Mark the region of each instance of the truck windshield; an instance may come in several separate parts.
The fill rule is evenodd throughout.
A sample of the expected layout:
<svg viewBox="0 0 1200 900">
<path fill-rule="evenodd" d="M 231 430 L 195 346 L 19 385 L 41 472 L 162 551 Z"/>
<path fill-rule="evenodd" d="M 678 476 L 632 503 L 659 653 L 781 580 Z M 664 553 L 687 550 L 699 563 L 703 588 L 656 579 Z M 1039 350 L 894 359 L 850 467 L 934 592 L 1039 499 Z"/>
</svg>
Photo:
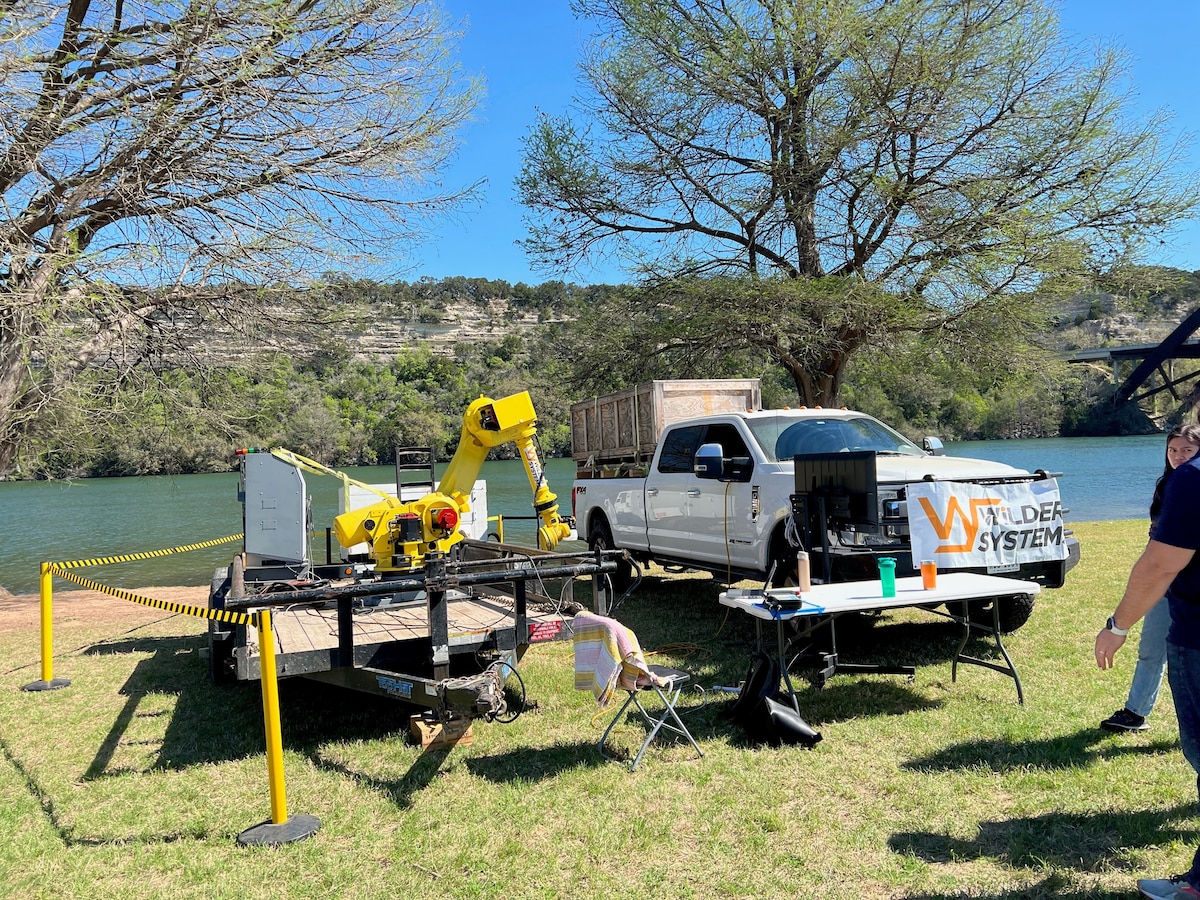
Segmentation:
<svg viewBox="0 0 1200 900">
<path fill-rule="evenodd" d="M 748 419 L 747 424 L 770 461 L 787 461 L 797 455 L 849 451 L 874 451 L 888 455 L 925 456 L 925 451 L 895 431 L 877 420 L 865 415 L 847 417 L 827 418 L 808 416 L 800 418 L 782 413 L 778 416 Z"/>
</svg>

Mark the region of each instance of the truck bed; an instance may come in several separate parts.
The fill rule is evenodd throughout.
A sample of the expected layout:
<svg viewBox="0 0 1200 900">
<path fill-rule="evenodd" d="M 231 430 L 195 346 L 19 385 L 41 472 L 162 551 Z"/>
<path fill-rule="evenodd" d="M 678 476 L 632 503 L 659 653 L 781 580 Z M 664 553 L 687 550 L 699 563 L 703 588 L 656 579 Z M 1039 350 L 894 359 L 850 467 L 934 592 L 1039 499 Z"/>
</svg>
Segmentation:
<svg viewBox="0 0 1200 900">
<path fill-rule="evenodd" d="M 654 452 L 659 436 L 667 425 L 684 419 L 727 411 L 740 412 L 761 407 L 761 391 L 758 379 L 658 380 L 639 385 L 571 405 L 572 456 L 581 467 L 648 463 Z"/>
</svg>

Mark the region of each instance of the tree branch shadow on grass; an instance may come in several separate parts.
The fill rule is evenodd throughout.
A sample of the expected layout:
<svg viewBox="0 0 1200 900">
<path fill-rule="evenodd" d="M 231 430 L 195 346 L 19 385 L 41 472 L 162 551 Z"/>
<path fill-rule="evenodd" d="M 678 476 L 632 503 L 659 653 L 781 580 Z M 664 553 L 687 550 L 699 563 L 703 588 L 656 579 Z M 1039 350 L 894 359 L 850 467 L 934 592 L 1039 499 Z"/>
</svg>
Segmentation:
<svg viewBox="0 0 1200 900">
<path fill-rule="evenodd" d="M 1162 740 L 1137 746 L 1115 743 L 1113 735 L 1098 728 L 1094 728 L 1051 738 L 1015 741 L 1001 738 L 969 741 L 949 746 L 934 753 L 902 763 L 902 768 L 931 774 L 949 770 L 985 768 L 999 773 L 1026 768 L 1067 769 L 1087 765 L 1097 760 L 1132 755 L 1160 754 L 1178 749 L 1178 741 Z"/>
<path fill-rule="evenodd" d="M 96 644 L 85 650 L 86 655 L 145 654 L 135 665 L 118 692 L 126 699 L 83 776 L 86 781 L 123 773 L 112 770 L 112 762 L 137 717 L 161 714 L 142 711 L 142 700 L 150 694 L 175 695 L 175 704 L 163 731 L 153 769 L 170 770 L 243 758 L 265 751 L 265 732 L 260 681 L 218 686 L 213 684 L 198 650 L 208 645 L 204 634 L 182 637 L 144 637 Z M 310 754 L 326 740 L 386 739 L 407 734 L 407 721 L 414 708 L 398 702 L 302 679 L 282 679 L 279 686 L 281 728 L 284 748 Z"/>
<path fill-rule="evenodd" d="M 240 758 L 250 754 L 263 752 L 265 744 L 260 692 L 241 690 L 241 686 L 217 688 L 207 677 L 198 651 L 207 644 L 203 634 L 183 637 L 141 637 L 95 644 L 83 652 L 92 656 L 142 654 L 147 656 L 136 663 L 117 693 L 127 698 L 83 776 L 85 781 L 122 773 L 110 767 L 133 722 L 140 716 L 160 714 L 143 712 L 142 701 L 151 694 L 175 695 L 174 709 L 163 731 L 154 769 L 182 769 L 194 765 Z"/>
<path fill-rule="evenodd" d="M 1083 813 L 1052 812 L 1048 814 L 980 822 L 978 838 L 967 840 L 933 832 L 897 832 L 887 841 L 892 852 L 911 855 L 928 863 L 952 863 L 989 858 L 1010 867 L 1060 868 L 1092 873 L 1131 869 L 1128 860 L 1114 849 L 1151 847 L 1176 841 L 1195 845 L 1199 833 L 1193 828 L 1179 827 L 1178 822 L 1192 819 L 1197 811 L 1194 803 L 1184 803 L 1168 809 Z"/>
</svg>

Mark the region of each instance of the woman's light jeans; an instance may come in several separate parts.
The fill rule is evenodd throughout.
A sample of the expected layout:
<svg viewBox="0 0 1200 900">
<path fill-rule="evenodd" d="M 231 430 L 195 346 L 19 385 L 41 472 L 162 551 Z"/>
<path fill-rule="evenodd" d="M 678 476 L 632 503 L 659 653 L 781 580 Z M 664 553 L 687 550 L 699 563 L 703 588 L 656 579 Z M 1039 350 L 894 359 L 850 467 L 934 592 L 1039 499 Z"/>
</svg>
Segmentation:
<svg viewBox="0 0 1200 900">
<path fill-rule="evenodd" d="M 1166 637 L 1171 621 L 1168 601 L 1164 598 L 1159 600 L 1143 618 L 1139 640 L 1136 665 L 1128 697 L 1125 706 L 1128 710 L 1143 717 L 1148 717 L 1155 705 L 1160 691 L 1167 662 L 1167 648 Z"/>
</svg>

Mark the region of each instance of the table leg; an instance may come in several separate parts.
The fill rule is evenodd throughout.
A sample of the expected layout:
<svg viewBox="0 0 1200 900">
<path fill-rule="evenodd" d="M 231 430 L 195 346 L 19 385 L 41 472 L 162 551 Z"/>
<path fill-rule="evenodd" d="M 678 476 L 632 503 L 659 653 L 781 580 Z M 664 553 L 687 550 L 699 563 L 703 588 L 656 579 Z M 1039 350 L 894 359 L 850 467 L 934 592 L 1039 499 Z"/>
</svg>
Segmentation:
<svg viewBox="0 0 1200 900">
<path fill-rule="evenodd" d="M 786 654 L 785 627 L 784 621 L 777 619 L 777 631 L 778 655 L 782 676 L 787 687 L 788 695 L 792 706 L 796 713 L 800 713 L 798 702 L 788 669 L 788 662 Z"/>
<path fill-rule="evenodd" d="M 963 633 L 952 663 L 952 682 L 956 680 L 957 664 L 961 662 L 991 669 L 1007 675 L 1014 680 L 1019 704 L 1024 705 L 1023 688 L 1016 668 L 1003 643 L 999 621 L 999 598 L 992 598 L 992 625 L 991 629 L 977 625 L 981 630 L 990 631 L 1005 662 L 1004 666 L 972 656 L 964 656 L 962 652 L 968 641 L 972 624 L 970 620 L 968 602 L 964 600 L 961 618 Z"/>
</svg>

